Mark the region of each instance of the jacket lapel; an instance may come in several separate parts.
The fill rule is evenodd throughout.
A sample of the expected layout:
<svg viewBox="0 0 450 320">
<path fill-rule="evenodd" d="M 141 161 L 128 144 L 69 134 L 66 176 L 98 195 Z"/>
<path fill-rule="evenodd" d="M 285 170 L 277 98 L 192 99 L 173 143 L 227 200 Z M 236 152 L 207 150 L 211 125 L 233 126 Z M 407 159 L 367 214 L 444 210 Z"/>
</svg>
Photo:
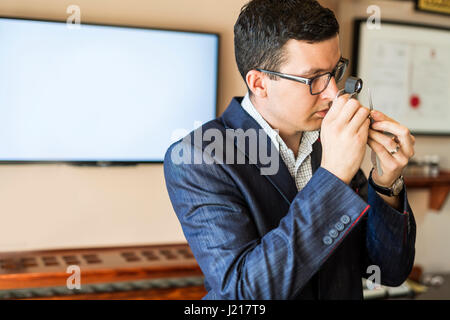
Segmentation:
<svg viewBox="0 0 450 320">
<path fill-rule="evenodd" d="M 220 118 L 219 118 L 227 129 L 241 129 L 245 132 L 249 129 L 257 130 L 261 134 L 257 134 L 257 155 L 256 159 L 251 159 L 249 150 L 250 146 L 246 143 L 242 146 L 235 141 L 236 147 L 243 152 L 252 163 L 257 166 L 260 170 L 266 166 L 261 163 L 259 148 L 265 146 L 260 144 L 260 139 L 264 139 L 267 143 L 266 147 L 267 149 L 264 154 L 270 154 L 270 150 L 276 150 L 270 138 L 265 133 L 261 126 L 241 107 L 242 98 L 233 98 L 233 100 Z M 281 157 L 281 156 L 277 151 L 277 155 L 279 163 L 279 169 L 275 175 L 264 175 L 269 180 L 288 203 L 290 204 L 298 192 L 295 182 L 290 174 L 288 169 Z M 313 150 L 311 156 L 311 162 L 313 174 L 321 164 L 321 147 L 319 139 L 313 145 Z"/>
<path fill-rule="evenodd" d="M 320 137 L 313 145 L 312 147 L 313 149 L 311 153 L 311 159 L 312 173 L 314 174 L 316 170 L 320 167 L 322 156 L 322 148 L 320 140 Z"/>
</svg>

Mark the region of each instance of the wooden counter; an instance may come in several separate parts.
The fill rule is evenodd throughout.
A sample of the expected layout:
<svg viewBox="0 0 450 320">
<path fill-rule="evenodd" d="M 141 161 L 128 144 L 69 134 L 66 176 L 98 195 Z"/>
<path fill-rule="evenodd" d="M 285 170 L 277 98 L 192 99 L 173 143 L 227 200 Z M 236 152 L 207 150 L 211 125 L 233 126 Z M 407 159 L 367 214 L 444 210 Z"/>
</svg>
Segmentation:
<svg viewBox="0 0 450 320">
<path fill-rule="evenodd" d="M 195 299 L 201 299 L 206 293 L 203 283 L 203 275 L 187 243 L 171 245 L 124 247 L 37 251 L 6 253 L 0 253 L 0 299 Z M 67 284 L 68 278 L 74 274 L 66 269 L 72 265 L 79 266 L 81 289 L 68 289 Z"/>
</svg>

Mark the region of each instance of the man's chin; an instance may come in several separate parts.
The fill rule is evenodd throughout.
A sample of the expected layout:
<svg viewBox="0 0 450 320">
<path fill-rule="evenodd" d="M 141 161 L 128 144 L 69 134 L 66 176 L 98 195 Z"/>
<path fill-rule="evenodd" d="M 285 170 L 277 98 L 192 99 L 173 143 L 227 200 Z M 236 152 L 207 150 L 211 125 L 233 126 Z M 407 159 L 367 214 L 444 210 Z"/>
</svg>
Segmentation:
<svg viewBox="0 0 450 320">
<path fill-rule="evenodd" d="M 311 121 L 310 121 L 305 125 L 303 130 L 300 131 L 315 131 L 320 129 L 321 127 L 323 118 L 314 118 L 316 119 L 311 119 Z"/>
</svg>

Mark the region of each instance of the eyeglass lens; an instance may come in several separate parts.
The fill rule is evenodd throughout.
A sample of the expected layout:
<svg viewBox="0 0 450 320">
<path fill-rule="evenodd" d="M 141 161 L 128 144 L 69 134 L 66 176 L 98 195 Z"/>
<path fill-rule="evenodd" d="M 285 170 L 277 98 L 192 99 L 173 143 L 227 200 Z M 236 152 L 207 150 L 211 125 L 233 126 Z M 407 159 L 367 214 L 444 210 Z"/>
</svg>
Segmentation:
<svg viewBox="0 0 450 320">
<path fill-rule="evenodd" d="M 332 74 L 328 73 L 314 79 L 311 84 L 311 93 L 314 94 L 318 94 L 325 90 L 327 87 L 331 78 L 331 75 Z M 345 72 L 346 66 L 343 62 L 342 64 L 338 65 L 335 72 L 334 77 L 335 75 L 335 81 L 338 82 L 343 78 Z"/>
</svg>

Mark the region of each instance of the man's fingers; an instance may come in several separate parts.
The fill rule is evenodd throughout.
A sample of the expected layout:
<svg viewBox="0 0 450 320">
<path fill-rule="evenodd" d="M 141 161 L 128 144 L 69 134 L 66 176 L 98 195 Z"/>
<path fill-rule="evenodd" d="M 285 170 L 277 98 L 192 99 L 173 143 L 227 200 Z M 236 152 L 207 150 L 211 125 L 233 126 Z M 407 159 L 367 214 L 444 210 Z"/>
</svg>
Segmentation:
<svg viewBox="0 0 450 320">
<path fill-rule="evenodd" d="M 353 116 L 348 125 L 348 129 L 352 131 L 352 132 L 356 132 L 360 130 L 361 127 L 365 124 L 367 119 L 369 126 L 370 124 L 370 120 L 368 119 L 369 113 L 369 109 L 360 106 L 356 111 Z"/>
<path fill-rule="evenodd" d="M 359 128 L 357 132 L 357 134 L 362 136 L 364 135 L 368 138 L 367 132 L 368 132 L 370 125 L 370 119 L 366 119 Z"/>
<path fill-rule="evenodd" d="M 385 147 L 388 151 L 389 152 L 395 150 L 398 145 L 398 144 L 393 138 L 386 135 L 380 132 L 373 130 L 369 129 L 369 137 Z"/>
<path fill-rule="evenodd" d="M 349 99 L 349 94 L 344 94 L 335 100 L 330 110 L 327 115 L 329 119 L 336 121 L 337 126 L 340 128 L 346 127 L 357 112 L 361 105 L 356 99 Z M 358 130 L 359 126 L 353 128 L 354 132 Z M 358 124 L 360 125 L 363 121 Z"/>
<path fill-rule="evenodd" d="M 387 131 L 398 136 L 401 135 L 409 134 L 409 130 L 405 127 L 395 122 L 386 120 L 384 121 L 376 121 L 372 124 L 372 128 L 375 130 L 382 131 Z"/>
<path fill-rule="evenodd" d="M 384 172 L 385 168 L 386 164 L 391 164 L 389 165 L 393 168 L 395 160 L 392 156 L 386 149 L 384 146 L 369 137 L 367 142 L 368 144 L 376 154 L 379 158 L 382 165 L 383 164 L 382 168 Z"/>
<path fill-rule="evenodd" d="M 340 124 L 341 125 L 348 125 L 356 115 L 361 107 L 360 102 L 355 99 L 351 99 L 347 101 L 347 102 L 343 107 L 337 119 L 337 120 Z M 361 120 L 359 124 L 363 123 L 363 119 L 360 119 L 361 115 L 360 115 L 356 118 Z M 369 113 L 367 112 L 365 118 L 367 118 Z M 355 129 L 359 128 L 359 126 Z"/>
<path fill-rule="evenodd" d="M 393 122 L 398 123 L 398 122 L 384 114 L 385 113 L 383 113 L 379 111 L 375 110 L 371 112 L 371 116 L 374 120 L 375 121 L 389 121 Z"/>
<path fill-rule="evenodd" d="M 404 152 L 406 156 L 411 157 L 414 155 L 414 150 L 413 146 L 416 139 L 410 134 L 409 129 L 397 123 L 389 121 L 381 121 L 379 122 L 374 122 L 371 127 L 373 129 L 379 131 L 386 131 L 395 135 L 396 135 Z"/>
<path fill-rule="evenodd" d="M 330 119 L 334 119 L 338 117 L 343 107 L 348 100 L 349 95 L 347 94 L 345 94 L 335 99 L 332 104 L 330 109 L 327 114 L 327 117 Z"/>
<path fill-rule="evenodd" d="M 404 168 L 407 164 L 409 160 L 402 151 L 401 149 L 392 155 L 389 150 L 386 149 L 384 145 L 381 144 L 373 139 L 369 137 L 367 142 L 370 147 L 374 150 L 380 159 L 381 163 L 390 171 L 393 171 L 399 168 Z"/>
</svg>

